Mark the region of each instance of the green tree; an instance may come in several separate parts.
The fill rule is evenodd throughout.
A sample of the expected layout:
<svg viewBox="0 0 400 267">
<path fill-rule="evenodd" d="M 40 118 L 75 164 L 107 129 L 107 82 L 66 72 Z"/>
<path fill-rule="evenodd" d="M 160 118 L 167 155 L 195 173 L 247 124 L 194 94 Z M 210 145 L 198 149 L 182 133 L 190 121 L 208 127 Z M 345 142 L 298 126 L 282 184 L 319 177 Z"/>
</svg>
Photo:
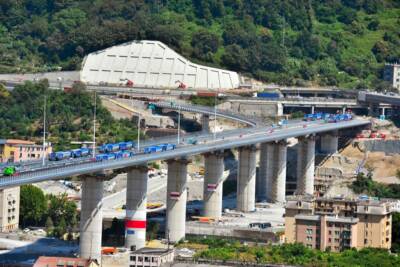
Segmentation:
<svg viewBox="0 0 400 267">
<path fill-rule="evenodd" d="M 77 223 L 77 207 L 75 203 L 67 199 L 67 195 L 65 193 L 58 196 L 52 195 L 48 195 L 49 202 L 48 215 L 52 220 L 56 227 L 60 226 L 62 221 L 67 227 L 75 227 Z M 65 226 L 62 230 L 66 230 Z"/>
<path fill-rule="evenodd" d="M 41 189 L 35 186 L 31 185 L 23 185 L 20 189 L 20 222 L 23 227 L 30 226 L 36 226 L 40 224 L 43 220 L 43 218 L 47 211 L 47 207 L 45 195 Z"/>
<path fill-rule="evenodd" d="M 208 61 L 212 61 L 212 54 L 216 52 L 217 52 L 219 45 L 219 39 L 217 35 L 208 32 L 208 31 L 203 30 L 194 34 L 192 38 L 191 44 L 193 48 L 193 55 L 198 58 L 204 60 Z"/>
</svg>

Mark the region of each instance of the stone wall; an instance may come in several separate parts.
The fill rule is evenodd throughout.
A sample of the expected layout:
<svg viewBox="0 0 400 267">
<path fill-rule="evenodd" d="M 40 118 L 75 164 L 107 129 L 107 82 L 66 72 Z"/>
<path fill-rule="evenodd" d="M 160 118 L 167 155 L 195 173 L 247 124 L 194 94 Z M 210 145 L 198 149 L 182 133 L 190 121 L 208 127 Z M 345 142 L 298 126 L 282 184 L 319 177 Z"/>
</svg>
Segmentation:
<svg viewBox="0 0 400 267">
<path fill-rule="evenodd" d="M 377 152 L 384 152 L 387 154 L 400 154 L 400 140 L 367 140 L 358 143 L 360 149 L 364 151 Z"/>
</svg>

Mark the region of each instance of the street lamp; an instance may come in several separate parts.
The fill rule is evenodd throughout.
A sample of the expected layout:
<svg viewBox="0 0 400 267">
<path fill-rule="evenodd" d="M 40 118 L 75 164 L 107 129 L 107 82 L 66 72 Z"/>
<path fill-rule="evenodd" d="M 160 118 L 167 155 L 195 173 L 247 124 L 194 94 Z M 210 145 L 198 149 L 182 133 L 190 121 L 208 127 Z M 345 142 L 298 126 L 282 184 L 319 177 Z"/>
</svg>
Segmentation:
<svg viewBox="0 0 400 267">
<path fill-rule="evenodd" d="M 178 103 L 178 129 L 177 142 L 179 146 L 180 143 L 180 128 L 181 112 L 181 107 Z"/>
<path fill-rule="evenodd" d="M 45 165 L 45 161 L 46 145 L 46 105 L 47 99 L 46 101 L 46 96 L 44 96 L 44 100 L 43 117 L 43 139 L 42 156 L 42 163 L 43 167 Z"/>
<path fill-rule="evenodd" d="M 140 151 L 140 139 L 141 125 L 140 120 L 141 122 L 140 114 L 138 111 L 137 115 L 138 114 L 137 131 L 137 150 Z M 130 92 L 131 90 L 131 99 L 132 111 L 134 106 L 133 96 L 133 92 L 131 88 Z"/>
<path fill-rule="evenodd" d="M 93 158 L 95 158 L 96 150 L 96 110 L 97 100 L 96 91 L 94 91 L 94 107 L 93 116 L 94 114 L 93 121 L 93 148 L 92 146 L 93 152 Z"/>
</svg>

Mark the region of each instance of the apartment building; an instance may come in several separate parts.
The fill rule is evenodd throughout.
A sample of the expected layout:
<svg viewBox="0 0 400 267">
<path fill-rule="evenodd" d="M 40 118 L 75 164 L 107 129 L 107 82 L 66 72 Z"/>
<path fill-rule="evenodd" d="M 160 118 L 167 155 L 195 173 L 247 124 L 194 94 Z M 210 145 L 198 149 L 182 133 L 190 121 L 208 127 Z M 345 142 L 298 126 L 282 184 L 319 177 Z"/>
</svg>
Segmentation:
<svg viewBox="0 0 400 267">
<path fill-rule="evenodd" d="M 36 160 L 42 158 L 43 152 L 43 145 L 38 145 L 31 141 L 12 139 L 0 139 L 0 162 L 16 162 L 32 160 Z M 48 144 L 45 149 L 45 156 L 52 152 L 51 144 Z"/>
<path fill-rule="evenodd" d="M 285 241 L 289 243 L 299 242 L 308 247 L 322 250 L 341 251 L 348 248 L 355 248 L 360 249 L 364 247 L 371 247 L 389 249 L 391 248 L 391 215 L 393 203 L 389 200 L 365 199 L 325 198 L 317 198 L 310 196 L 295 196 L 287 199 L 285 218 Z"/>
<path fill-rule="evenodd" d="M 11 188 L 8 188 L 0 190 L 0 232 L 9 232 L 18 229 L 19 221 L 20 187 L 15 187 Z"/>
<path fill-rule="evenodd" d="M 400 64 L 385 64 L 384 71 L 384 80 L 385 80 L 391 83 L 393 87 L 398 89 L 399 93 L 400 91 Z"/>
<path fill-rule="evenodd" d="M 24 140 L 10 139 L 0 139 L 0 163 L 8 163 L 32 160 L 37 160 L 43 157 L 43 148 L 41 145 L 37 145 L 33 142 Z M 9 232 L 18 229 L 19 222 L 20 188 L 15 186 L 14 188 L 0 189 L 0 232 Z M 46 157 L 53 150 L 50 144 L 46 148 L 45 153 Z M 0 165 L 0 172 L 2 171 L 2 167 Z"/>
</svg>

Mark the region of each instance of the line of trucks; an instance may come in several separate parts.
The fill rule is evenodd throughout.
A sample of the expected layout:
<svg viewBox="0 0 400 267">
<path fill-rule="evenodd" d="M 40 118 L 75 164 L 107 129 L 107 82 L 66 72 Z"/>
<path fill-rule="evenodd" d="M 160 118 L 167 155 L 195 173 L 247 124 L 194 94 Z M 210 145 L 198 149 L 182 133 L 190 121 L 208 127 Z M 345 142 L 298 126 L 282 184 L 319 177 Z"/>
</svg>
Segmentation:
<svg viewBox="0 0 400 267">
<path fill-rule="evenodd" d="M 138 154 L 148 154 L 157 152 L 161 152 L 175 149 L 177 145 L 173 144 L 167 143 L 149 146 L 144 147 L 143 150 L 139 151 L 138 150 L 135 142 L 129 141 L 125 141 L 127 142 L 111 143 L 105 144 L 98 147 L 97 148 L 98 153 L 96 153 L 94 158 L 90 159 L 97 162 L 124 158 L 128 158 Z M 60 161 L 69 159 L 80 158 L 85 158 L 89 157 L 93 155 L 93 148 L 88 148 L 83 147 L 81 148 L 64 151 L 60 151 L 49 153 L 49 161 Z M 20 170 L 20 167 L 13 165 L 9 166 L 5 166 L 0 173 L 1 173 L 5 176 L 13 176 L 18 174 Z"/>
<path fill-rule="evenodd" d="M 341 121 L 348 121 L 353 119 L 353 115 L 350 113 L 339 114 L 319 113 L 311 113 L 309 114 L 305 114 L 303 118 L 303 121 L 307 121 L 324 120 L 329 123 L 335 123 Z"/>
</svg>

